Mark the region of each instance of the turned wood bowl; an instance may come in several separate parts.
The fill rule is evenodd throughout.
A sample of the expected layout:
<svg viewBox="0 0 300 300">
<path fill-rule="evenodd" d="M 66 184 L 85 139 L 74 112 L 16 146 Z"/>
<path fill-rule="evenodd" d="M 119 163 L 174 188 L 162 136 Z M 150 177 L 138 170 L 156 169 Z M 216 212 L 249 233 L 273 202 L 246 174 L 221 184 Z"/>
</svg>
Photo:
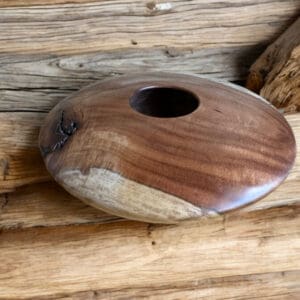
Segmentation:
<svg viewBox="0 0 300 300">
<path fill-rule="evenodd" d="M 39 146 L 48 170 L 59 184 L 63 186 L 68 192 L 93 206 L 113 214 L 131 219 L 159 223 L 173 223 L 180 220 L 222 213 L 251 203 L 265 196 L 278 186 L 286 177 L 294 162 L 296 150 L 294 137 L 290 127 L 282 115 L 263 99 L 245 89 L 193 76 L 163 73 L 134 74 L 133 75 L 99 82 L 85 88 L 56 105 L 47 116 L 39 137 Z"/>
</svg>

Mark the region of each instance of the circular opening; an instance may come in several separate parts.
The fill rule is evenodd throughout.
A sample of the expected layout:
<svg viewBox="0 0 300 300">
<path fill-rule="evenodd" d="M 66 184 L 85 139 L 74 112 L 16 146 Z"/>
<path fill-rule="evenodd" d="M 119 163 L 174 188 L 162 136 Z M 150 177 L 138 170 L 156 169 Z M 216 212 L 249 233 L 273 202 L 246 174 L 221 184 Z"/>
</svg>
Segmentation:
<svg viewBox="0 0 300 300">
<path fill-rule="evenodd" d="M 189 114 L 195 110 L 199 105 L 199 101 L 197 97 L 192 93 L 188 91 L 179 88 L 167 87 L 148 87 L 139 90 L 131 97 L 130 102 L 130 106 L 135 110 L 140 113 L 150 116 L 164 118 L 170 118 L 182 116 Z"/>
</svg>

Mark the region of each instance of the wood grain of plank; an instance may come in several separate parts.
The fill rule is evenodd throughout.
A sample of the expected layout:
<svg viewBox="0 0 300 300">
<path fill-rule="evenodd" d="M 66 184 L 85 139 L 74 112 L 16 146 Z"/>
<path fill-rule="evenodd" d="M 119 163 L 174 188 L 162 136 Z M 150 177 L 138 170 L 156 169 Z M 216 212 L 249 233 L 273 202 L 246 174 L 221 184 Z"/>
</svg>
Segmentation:
<svg viewBox="0 0 300 300">
<path fill-rule="evenodd" d="M 102 1 L 104 0 L 1 0 L 0 4 L 0 8 L 3 7 L 15 7 L 34 6 L 53 5 L 61 4 L 62 5 L 66 4 L 85 3 L 89 3 Z"/>
<path fill-rule="evenodd" d="M 35 182 L 39 182 L 49 180 L 50 177 L 44 166 L 37 146 L 38 133 L 45 114 L 39 113 L 30 113 L 0 113 L 0 166 L 0 191 L 4 193 L 13 190 L 18 186 Z"/>
<path fill-rule="evenodd" d="M 18 299 L 54 295 L 54 296 L 93 290 L 100 291 L 132 288 L 159 287 L 162 283 L 166 286 L 175 286 L 193 284 L 194 288 L 202 284 L 204 279 L 267 273 L 296 272 L 300 269 L 300 258 L 299 205 L 270 209 L 267 215 L 265 211 L 251 212 L 244 216 L 235 215 L 210 219 L 184 222 L 176 226 L 151 225 L 134 222 L 121 222 L 112 224 L 67 226 L 48 228 L 39 228 L 2 232 L 0 242 L 1 255 L 5 258 L 0 265 L 0 299 Z M 292 279 L 287 281 L 293 286 L 287 289 L 291 293 L 296 292 L 300 285 Z"/>
<path fill-rule="evenodd" d="M 184 1 L 168 1 L 166 5 L 149 1 L 119 1 L 115 0 L 73 4 L 15 7 L 1 8 L 1 21 L 0 53 L 57 53 L 66 54 L 129 48 L 143 49 L 168 45 L 179 48 L 188 46 L 192 48 L 211 48 L 234 45 L 252 45 L 267 41 L 282 32 L 296 15 L 299 9 L 300 1 L 289 0 L 285 1 L 231 1 L 221 2 L 216 0 L 208 2 L 204 0 Z"/>
<path fill-rule="evenodd" d="M 178 49 L 167 46 L 141 50 L 128 49 L 73 55 L 52 55 L 46 54 L 30 55 L 20 54 L 0 55 L 0 111 L 28 110 L 33 111 L 48 111 L 58 102 L 82 87 L 97 80 L 137 72 L 162 71 L 192 73 L 212 78 L 219 78 L 229 80 L 239 80 L 245 77 L 252 62 L 265 46 L 261 44 L 255 46 L 227 47 L 223 48 L 201 49 L 184 48 Z"/>
<path fill-rule="evenodd" d="M 19 188 L 14 192 L 0 195 L 0 229 L 6 230 L 13 229 L 18 229 L 41 226 L 45 227 L 95 223 L 99 224 L 109 222 L 114 222 L 122 219 L 115 216 L 107 214 L 103 212 L 85 204 L 81 201 L 73 197 L 52 180 L 51 182 L 29 185 Z"/>
<path fill-rule="evenodd" d="M 120 300 L 125 298 L 132 299 L 164 299 L 168 300 L 181 299 L 210 299 L 219 300 L 230 299 L 234 300 L 247 299 L 276 299 L 284 300 L 297 299 L 299 295 L 300 291 L 299 281 L 300 271 L 290 271 L 286 272 L 279 272 L 249 275 L 209 278 L 202 280 L 193 280 L 184 284 L 175 284 L 156 286 L 141 288 L 133 288 L 113 290 L 101 290 L 82 292 L 71 294 L 67 296 L 54 296 L 58 300 L 83 300 L 113 299 Z M 51 296 L 46 299 L 53 299 Z"/>
<path fill-rule="evenodd" d="M 77 1 L 70 3 L 63 1 L 54 2 L 50 1 L 0 1 L 0 23 L 2 23 L 0 37 L 0 111 L 47 111 L 59 101 L 81 87 L 95 80 L 128 73 L 150 71 L 188 72 L 205 76 L 230 80 L 240 80 L 246 77 L 248 67 L 269 42 L 274 39 L 292 22 L 300 7 L 300 1 L 268 1 L 206 1 L 202 0 L 190 1 L 173 1 L 167 2 L 171 9 L 164 10 L 160 4 L 149 1 Z"/>
</svg>

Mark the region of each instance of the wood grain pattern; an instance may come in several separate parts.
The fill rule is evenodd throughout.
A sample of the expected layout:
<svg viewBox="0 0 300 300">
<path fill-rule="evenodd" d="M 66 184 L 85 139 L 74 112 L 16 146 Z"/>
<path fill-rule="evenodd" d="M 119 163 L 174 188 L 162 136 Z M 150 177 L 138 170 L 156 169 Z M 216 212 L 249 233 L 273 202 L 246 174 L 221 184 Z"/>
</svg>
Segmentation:
<svg viewBox="0 0 300 300">
<path fill-rule="evenodd" d="M 284 109 L 285 112 L 293 112 L 300 111 L 300 27 L 300 18 L 298 18 L 274 43 L 270 45 L 251 67 L 249 76 L 247 82 L 247 87 L 252 90 L 258 93 L 263 97 L 270 101 L 275 107 Z"/>
<path fill-rule="evenodd" d="M 37 147 L 38 139 L 38 131 L 45 116 L 45 114 L 32 113 L 22 113 L 18 114 L 14 113 L 0 113 L 0 179 L 0 189 L 1 193 L 12 191 L 18 186 L 35 182 L 39 182 L 49 180 L 49 175 L 44 166 Z"/>
<path fill-rule="evenodd" d="M 285 1 L 228 1 L 224 2 L 199 0 L 189 1 L 168 1 L 167 7 L 151 1 L 118 1 L 101 1 L 89 3 L 67 4 L 63 6 L 48 5 L 33 7 L 15 7 L 1 8 L 1 39 L 8 42 L 0 43 L 0 52 L 5 53 L 79 53 L 129 48 L 142 49 L 160 46 L 166 43 L 176 48 L 183 48 L 187 46 L 193 48 L 211 48 L 216 44 L 221 46 L 232 45 L 253 45 L 261 42 L 265 42 L 280 31 L 282 25 L 290 22 L 299 8 L 300 2 L 291 0 Z"/>
<path fill-rule="evenodd" d="M 102 1 L 103 0 L 2 0 L 0 3 L 0 7 L 15 7 L 34 6 L 54 5 L 61 4 L 69 4 L 80 3 L 90 3 Z"/>
<path fill-rule="evenodd" d="M 197 300 L 202 299 L 208 299 L 224 300 L 224 298 L 235 299 L 259 299 L 264 299 L 269 298 L 273 300 L 278 299 L 283 300 L 298 299 L 299 291 L 298 279 L 300 275 L 300 271 L 293 271 L 289 272 L 279 272 L 260 274 L 212 278 L 194 281 L 183 284 L 176 283 L 176 286 L 169 285 L 147 288 L 133 288 L 114 290 L 102 290 L 82 292 L 72 294 L 65 297 L 54 297 L 59 300 L 67 300 L 71 299 L 78 300 L 118 299 L 119 300 L 124 299 L 124 296 L 133 299 L 193 299 Z"/>
<path fill-rule="evenodd" d="M 248 46 L 243 45 L 220 48 L 216 45 L 212 48 L 205 49 L 191 48 L 175 48 L 166 43 L 165 45 L 153 48 L 138 50 L 134 48 L 110 51 L 102 51 L 84 54 L 70 55 L 36 54 L 24 54 L 0 55 L 0 111 L 48 111 L 61 100 L 70 95 L 84 86 L 97 80 L 104 79 L 134 72 L 157 71 L 181 72 L 197 74 L 204 76 L 229 80 L 240 80 L 246 77 L 250 65 L 263 49 L 263 44 Z"/>
<path fill-rule="evenodd" d="M 19 229 L 34 227 L 43 227 L 86 224 L 100 224 L 108 222 L 115 222 L 122 218 L 107 214 L 100 210 L 94 208 L 73 197 L 58 185 L 57 183 L 50 181 L 51 182 L 28 185 L 20 188 L 13 192 L 0 195 L 0 230 Z M 290 199 L 285 202 L 293 205 L 294 200 Z M 276 207 L 276 202 L 271 206 Z"/>
<path fill-rule="evenodd" d="M 163 73 L 151 73 L 147 75 L 138 74 L 108 81 L 100 82 L 84 89 L 73 96 L 61 102 L 48 115 L 40 133 L 39 143 L 47 168 L 54 178 L 72 194 L 94 206 L 116 215 L 143 221 L 170 223 L 179 220 L 231 210 L 252 202 L 269 193 L 286 177 L 294 161 L 296 148 L 293 135 L 287 122 L 276 110 L 259 98 L 228 86 L 194 76 Z"/>
<path fill-rule="evenodd" d="M 56 297 L 84 291 L 96 291 L 100 293 L 110 291 L 118 291 L 126 296 L 125 288 L 138 289 L 146 288 L 149 290 L 169 287 L 173 290 L 181 286 L 188 286 L 197 290 L 204 297 L 203 285 L 211 288 L 212 299 L 215 293 L 214 282 L 222 276 L 228 282 L 233 275 L 237 279 L 236 288 L 245 275 L 250 275 L 250 283 L 257 287 L 261 286 L 251 281 L 251 274 L 263 279 L 269 274 L 271 283 L 274 276 L 274 283 L 280 281 L 280 285 L 272 288 L 279 293 L 297 295 L 300 286 L 293 278 L 300 269 L 299 206 L 292 206 L 268 210 L 267 219 L 265 211 L 252 212 L 242 217 L 236 215 L 210 219 L 184 222 L 180 225 L 166 226 L 150 226 L 144 223 L 127 222 L 99 225 L 64 226 L 52 228 L 39 228 L 2 232 L 0 244 L 1 255 L 5 257 L 0 266 L 0 298 L 5 300 L 31 298 L 51 295 Z M 265 292 L 258 292 L 254 289 L 250 292 L 249 297 L 262 296 Z M 229 297 L 231 289 L 227 290 L 226 285 L 220 290 Z M 279 273 L 284 269 L 287 277 Z M 219 249 L 227 249 L 221 253 Z"/>
<path fill-rule="evenodd" d="M 248 68 L 269 42 L 283 32 L 297 15 L 300 8 L 300 0 L 274 1 L 267 0 L 211 1 L 198 0 L 188 1 L 167 1 L 173 9 L 160 11 L 161 7 L 150 1 L 77 1 L 42 1 L 38 0 L 22 1 L 0 1 L 0 111 L 48 111 L 59 101 L 92 81 L 120 74 L 149 71 L 189 72 L 229 80 L 240 80 L 246 78 Z"/>
</svg>

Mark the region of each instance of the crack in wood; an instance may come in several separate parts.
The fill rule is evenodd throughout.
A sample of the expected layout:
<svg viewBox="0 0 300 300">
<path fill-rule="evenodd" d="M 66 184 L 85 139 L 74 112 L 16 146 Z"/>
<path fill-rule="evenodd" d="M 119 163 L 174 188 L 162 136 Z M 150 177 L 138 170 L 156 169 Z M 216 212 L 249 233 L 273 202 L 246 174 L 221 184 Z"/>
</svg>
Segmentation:
<svg viewBox="0 0 300 300">
<path fill-rule="evenodd" d="M 0 206 L 0 216 L 6 206 L 8 205 L 9 200 L 8 193 L 4 193 L 3 196 L 3 201 L 0 202 L 2 202 Z"/>
<path fill-rule="evenodd" d="M 59 141 L 54 144 L 53 146 L 49 146 L 45 147 L 41 146 L 41 150 L 42 154 L 44 157 L 50 153 L 61 149 L 65 144 L 71 135 L 73 135 L 76 130 L 78 129 L 78 125 L 75 121 L 71 121 L 69 125 L 64 125 L 64 111 L 62 111 L 61 114 L 60 120 L 56 128 L 55 134 L 60 136 L 60 137 Z"/>
</svg>

